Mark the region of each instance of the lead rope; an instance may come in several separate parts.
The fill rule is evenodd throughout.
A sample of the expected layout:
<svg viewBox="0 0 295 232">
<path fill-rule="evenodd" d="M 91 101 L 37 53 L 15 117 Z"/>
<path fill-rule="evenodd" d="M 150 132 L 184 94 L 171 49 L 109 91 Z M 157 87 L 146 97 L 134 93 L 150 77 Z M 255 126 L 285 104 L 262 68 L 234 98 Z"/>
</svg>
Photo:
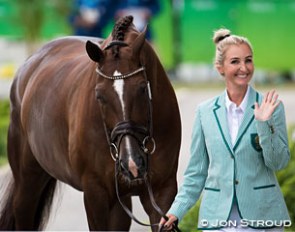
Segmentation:
<svg viewBox="0 0 295 232">
<path fill-rule="evenodd" d="M 151 203 L 154 208 L 161 216 L 162 217 L 167 221 L 170 219 L 165 215 L 161 209 L 155 201 L 153 194 L 152 188 L 147 179 L 147 177 L 146 175 L 144 179 L 148 190 L 148 191 Z M 181 231 L 178 226 L 178 221 L 177 221 L 172 224 L 172 229 L 171 231 L 181 232 Z M 163 231 L 163 225 L 159 226 L 159 232 Z"/>
<path fill-rule="evenodd" d="M 159 223 L 150 224 L 144 223 L 138 220 L 131 211 L 121 200 L 119 192 L 118 179 L 119 172 L 118 169 L 119 165 L 119 161 L 120 160 L 116 159 L 115 166 L 115 185 L 117 198 L 122 207 L 129 217 L 137 223 L 143 226 L 153 227 L 157 226 L 159 227 L 158 231 L 160 232 L 164 230 L 163 226 L 159 226 Z M 151 186 L 148 181 L 147 175 L 145 175 L 144 180 L 148 190 L 149 196 L 151 203 L 154 208 L 160 215 L 162 217 L 167 221 L 169 219 L 163 212 L 160 208 L 155 201 L 153 194 L 153 192 Z M 172 228 L 173 229 L 169 231 L 176 232 L 181 232 L 181 231 L 178 227 L 178 223 L 176 222 L 177 223 L 173 223 Z"/>
<path fill-rule="evenodd" d="M 150 226 L 148 227 L 158 226 L 158 224 L 147 224 L 140 221 L 136 218 L 130 210 L 121 200 L 119 192 L 118 181 L 118 177 L 119 173 L 118 168 L 119 164 L 119 160 L 117 159 L 115 163 L 115 182 L 116 192 L 117 198 L 119 202 L 124 210 L 132 220 L 133 220 L 137 223 L 143 226 Z"/>
</svg>

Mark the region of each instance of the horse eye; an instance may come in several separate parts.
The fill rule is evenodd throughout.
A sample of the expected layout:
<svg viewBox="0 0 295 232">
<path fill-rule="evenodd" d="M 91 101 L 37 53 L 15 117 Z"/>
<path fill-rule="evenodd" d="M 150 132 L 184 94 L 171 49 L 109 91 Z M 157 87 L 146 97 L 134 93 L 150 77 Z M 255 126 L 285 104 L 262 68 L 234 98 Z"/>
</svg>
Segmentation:
<svg viewBox="0 0 295 232">
<path fill-rule="evenodd" d="M 139 92 L 141 93 L 145 93 L 147 88 L 147 86 L 146 82 L 141 82 L 139 85 Z"/>
<path fill-rule="evenodd" d="M 96 89 L 95 91 L 96 97 L 96 99 L 100 101 L 101 103 L 105 104 L 106 102 L 106 101 L 105 97 L 101 94 L 99 90 Z"/>
</svg>

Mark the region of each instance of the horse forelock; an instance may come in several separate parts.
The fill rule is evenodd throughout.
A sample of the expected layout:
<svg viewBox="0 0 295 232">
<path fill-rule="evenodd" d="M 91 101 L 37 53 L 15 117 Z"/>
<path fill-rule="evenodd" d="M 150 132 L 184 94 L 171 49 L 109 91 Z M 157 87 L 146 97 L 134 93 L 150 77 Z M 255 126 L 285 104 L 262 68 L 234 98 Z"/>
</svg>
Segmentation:
<svg viewBox="0 0 295 232">
<path fill-rule="evenodd" d="M 113 29 L 112 34 L 113 40 L 124 41 L 124 37 L 126 32 L 131 25 L 134 25 L 132 24 L 133 20 L 133 16 L 126 16 L 117 21 Z"/>
<path fill-rule="evenodd" d="M 129 15 L 130 16 L 126 16 L 118 20 L 115 25 L 111 34 L 112 38 L 112 41 L 121 41 L 123 42 L 125 40 L 127 32 L 130 31 L 131 28 L 134 28 L 133 21 L 133 16 Z M 118 58 L 119 56 L 119 52 L 120 46 L 113 46 L 112 49 L 112 53 L 115 58 Z"/>
<path fill-rule="evenodd" d="M 158 69 L 154 69 L 153 67 L 158 67 L 159 63 L 157 56 L 152 48 L 147 42 L 146 46 L 143 46 L 139 53 L 130 54 L 126 54 L 125 51 L 130 52 L 132 50 L 124 50 L 124 52 L 119 50 L 125 46 L 121 44 L 117 42 L 123 42 L 127 44 L 132 48 L 132 43 L 139 37 L 140 33 L 135 27 L 133 23 L 133 16 L 125 16 L 118 20 L 115 24 L 113 28 L 112 32 L 106 39 L 103 43 L 101 47 L 107 50 L 112 50 L 108 54 L 117 59 L 119 58 L 123 58 L 123 60 L 134 55 L 134 54 L 139 57 L 132 57 L 138 59 L 142 65 L 146 66 L 148 77 L 148 79 L 156 84 L 156 80 L 154 80 L 158 75 Z"/>
</svg>

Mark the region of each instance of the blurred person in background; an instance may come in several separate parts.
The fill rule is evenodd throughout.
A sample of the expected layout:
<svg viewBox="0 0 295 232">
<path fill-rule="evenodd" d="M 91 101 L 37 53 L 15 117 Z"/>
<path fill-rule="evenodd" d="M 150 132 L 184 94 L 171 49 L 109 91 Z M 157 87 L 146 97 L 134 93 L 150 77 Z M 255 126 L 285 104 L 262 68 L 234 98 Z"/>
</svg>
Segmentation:
<svg viewBox="0 0 295 232">
<path fill-rule="evenodd" d="M 158 0 L 113 0 L 114 4 L 116 7 L 114 17 L 115 21 L 116 20 L 121 17 L 128 15 L 132 15 L 134 17 L 134 21 L 133 22 L 138 31 L 142 31 L 145 27 L 150 21 L 152 17 L 159 13 L 160 9 L 160 4 Z M 149 25 L 147 28 L 147 32 L 146 37 L 148 40 L 152 41 L 152 35 Z"/>
<path fill-rule="evenodd" d="M 73 10 L 70 16 L 70 23 L 72 26 L 74 31 L 72 32 L 76 35 L 85 36 L 103 37 L 103 29 L 113 18 L 115 8 L 115 4 L 113 0 L 74 0 Z"/>
</svg>

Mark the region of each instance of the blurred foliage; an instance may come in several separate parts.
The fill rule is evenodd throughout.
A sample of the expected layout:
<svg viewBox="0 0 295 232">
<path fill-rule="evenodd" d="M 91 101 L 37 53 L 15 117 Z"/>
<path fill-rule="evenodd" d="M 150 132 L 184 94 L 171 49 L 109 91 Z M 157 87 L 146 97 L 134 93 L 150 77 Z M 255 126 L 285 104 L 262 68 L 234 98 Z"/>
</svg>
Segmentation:
<svg viewBox="0 0 295 232">
<path fill-rule="evenodd" d="M 44 18 L 43 10 L 44 6 L 44 1 L 34 0 L 17 0 L 19 11 L 19 21 L 22 25 L 24 29 L 24 37 L 29 41 L 35 42 L 40 36 L 41 28 L 43 24 Z"/>
<path fill-rule="evenodd" d="M 6 161 L 7 154 L 6 156 L 7 150 L 6 151 L 7 142 L 7 135 L 9 120 L 9 101 L 7 100 L 0 100 L 0 165 L 8 161 Z"/>
<path fill-rule="evenodd" d="M 290 125 L 288 129 L 289 145 L 291 155 L 291 159 L 289 162 L 287 167 L 277 173 L 277 177 L 287 205 L 292 224 L 292 226 L 288 228 L 285 228 L 285 231 L 295 231 L 295 123 L 294 125 Z M 179 225 L 179 226 L 182 231 L 193 232 L 199 231 L 197 229 L 199 208 L 200 204 L 200 199 L 196 204 L 185 216 Z"/>
<path fill-rule="evenodd" d="M 277 173 L 278 180 L 285 198 L 286 203 L 288 208 L 290 217 L 292 222 L 292 227 L 286 229 L 291 231 L 295 231 L 295 124 L 290 126 L 288 129 L 289 144 L 291 156 L 291 158 L 287 167 Z"/>
<path fill-rule="evenodd" d="M 1 35 L 9 35 L 20 36 L 27 44 L 28 53 L 31 54 L 39 47 L 42 40 L 46 37 L 59 36 L 55 33 L 69 34 L 70 33 L 67 26 L 67 18 L 71 9 L 72 0 L 52 0 L 48 1 L 32 0 L 21 0 L 9 1 L 5 0 L 0 3 L 0 8 L 5 16 L 3 19 L 0 14 L 0 19 L 5 20 L 7 23 L 0 23 L 1 27 Z M 9 29 L 13 26 L 14 30 Z"/>
<path fill-rule="evenodd" d="M 44 1 L 34 0 L 17 0 L 17 5 L 19 14 L 17 20 L 22 28 L 23 29 L 23 33 L 24 39 L 27 43 L 28 48 L 30 55 L 35 49 L 36 43 L 40 40 L 42 27 L 43 25 L 44 19 L 44 15 L 43 11 L 44 7 Z"/>
<path fill-rule="evenodd" d="M 200 203 L 201 202 L 199 199 L 198 201 L 194 207 L 190 210 L 189 211 L 184 217 L 181 222 L 180 221 L 179 227 L 181 230 L 182 231 L 189 232 L 193 232 L 200 231 L 202 230 L 197 230 L 198 226 L 198 218 Z"/>
</svg>

